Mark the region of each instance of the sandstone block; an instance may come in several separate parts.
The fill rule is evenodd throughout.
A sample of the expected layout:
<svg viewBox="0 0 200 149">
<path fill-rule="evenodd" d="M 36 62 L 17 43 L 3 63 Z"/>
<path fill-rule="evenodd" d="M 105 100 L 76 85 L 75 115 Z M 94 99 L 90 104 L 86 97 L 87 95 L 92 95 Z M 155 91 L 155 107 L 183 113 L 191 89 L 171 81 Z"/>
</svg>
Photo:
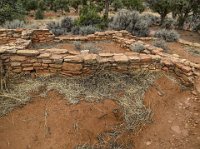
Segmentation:
<svg viewBox="0 0 200 149">
<path fill-rule="evenodd" d="M 41 54 L 37 57 L 40 58 L 48 58 L 52 55 L 49 53 L 44 53 L 42 54 Z"/>
<path fill-rule="evenodd" d="M 97 61 L 97 55 L 95 54 L 84 54 L 83 57 L 84 62 L 87 63 L 93 63 Z"/>
<path fill-rule="evenodd" d="M 152 59 L 151 56 L 144 54 L 140 54 L 140 61 L 143 62 L 151 62 Z"/>
<path fill-rule="evenodd" d="M 64 57 L 64 61 L 67 62 L 77 62 L 78 63 L 83 62 L 83 58 L 82 57 L 77 55 L 78 56 L 68 56 Z"/>
<path fill-rule="evenodd" d="M 11 55 L 10 60 L 13 61 L 21 62 L 26 60 L 26 57 L 24 56 L 12 56 Z"/>
<path fill-rule="evenodd" d="M 27 56 L 35 56 L 39 55 L 39 51 L 35 50 L 19 50 L 18 49 L 17 54 Z"/>
<path fill-rule="evenodd" d="M 125 63 L 129 61 L 128 57 L 127 56 L 123 54 L 117 55 L 115 54 L 113 57 L 114 61 L 116 62 L 120 62 Z"/>
<path fill-rule="evenodd" d="M 11 67 L 16 67 L 21 65 L 21 63 L 19 62 L 11 62 Z"/>
<path fill-rule="evenodd" d="M 82 65 L 80 64 L 68 63 L 64 62 L 62 68 L 63 70 L 70 71 L 80 71 L 82 69 Z"/>
<path fill-rule="evenodd" d="M 24 70 L 22 71 L 30 71 L 35 69 L 32 67 L 26 67 L 22 69 Z"/>
</svg>

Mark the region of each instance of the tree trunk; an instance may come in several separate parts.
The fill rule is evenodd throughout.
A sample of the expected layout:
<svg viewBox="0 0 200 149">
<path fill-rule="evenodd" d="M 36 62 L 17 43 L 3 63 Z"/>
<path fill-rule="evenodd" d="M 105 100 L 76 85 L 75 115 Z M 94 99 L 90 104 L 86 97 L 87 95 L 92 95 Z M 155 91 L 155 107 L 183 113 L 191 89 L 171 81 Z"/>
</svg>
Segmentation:
<svg viewBox="0 0 200 149">
<path fill-rule="evenodd" d="M 161 14 L 161 19 L 160 26 L 163 24 L 166 16 L 166 14 Z"/>
<path fill-rule="evenodd" d="M 108 19 L 109 9 L 109 0 L 105 0 L 105 9 L 104 18 L 107 19 Z"/>
<path fill-rule="evenodd" d="M 180 16 L 179 15 L 178 22 L 178 27 L 179 29 L 183 29 L 185 22 L 188 16 L 188 13 L 184 14 L 186 15 Z"/>
</svg>

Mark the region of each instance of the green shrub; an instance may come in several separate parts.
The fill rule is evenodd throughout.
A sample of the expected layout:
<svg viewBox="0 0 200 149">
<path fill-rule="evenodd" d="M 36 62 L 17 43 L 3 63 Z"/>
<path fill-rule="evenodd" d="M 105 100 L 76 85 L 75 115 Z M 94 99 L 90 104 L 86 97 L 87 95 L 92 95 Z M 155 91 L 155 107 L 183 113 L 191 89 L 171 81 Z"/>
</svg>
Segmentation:
<svg viewBox="0 0 200 149">
<path fill-rule="evenodd" d="M 82 35 L 94 34 L 95 32 L 100 31 L 99 29 L 93 26 L 82 26 L 81 28 L 80 26 L 79 34 Z"/>
<path fill-rule="evenodd" d="M 74 45 L 76 49 L 76 50 L 81 51 L 81 42 L 80 41 L 76 41 L 75 40 Z"/>
<path fill-rule="evenodd" d="M 176 22 L 177 21 L 172 18 L 165 18 L 163 22 L 162 27 L 167 29 L 171 29 L 175 28 Z"/>
<path fill-rule="evenodd" d="M 145 9 L 143 4 L 143 0 L 123 0 L 124 7 L 125 5 L 127 9 L 132 10 L 136 10 L 141 12 L 145 10 L 143 9 Z"/>
<path fill-rule="evenodd" d="M 109 25 L 112 29 L 117 30 L 126 30 L 133 34 L 133 35 L 140 36 L 147 36 L 149 33 L 149 21 L 147 20 L 142 19 L 138 11 L 135 11 L 121 10 L 113 17 L 112 21 Z"/>
<path fill-rule="evenodd" d="M 70 33 L 73 27 L 73 23 L 74 24 L 72 19 L 68 17 L 66 17 L 62 19 L 59 21 L 55 22 L 51 22 L 47 24 L 47 28 L 53 33 L 57 36 L 67 34 L 69 31 Z"/>
<path fill-rule="evenodd" d="M 149 26 L 148 21 L 144 20 L 139 19 L 141 20 L 137 21 L 134 27 L 133 34 L 137 36 L 144 36 L 142 37 L 147 36 L 149 35 Z"/>
<path fill-rule="evenodd" d="M 160 30 L 155 33 L 155 37 L 160 38 L 169 42 L 177 41 L 179 39 L 180 35 L 174 30 L 169 30 L 163 29 L 161 30 Z"/>
<path fill-rule="evenodd" d="M 98 47 L 94 44 L 96 43 L 88 43 L 83 46 L 83 50 L 89 50 L 90 53 L 96 53 L 102 49 Z"/>
<path fill-rule="evenodd" d="M 25 11 L 22 5 L 22 4 L 15 0 L 1 0 L 0 3 L 0 25 L 4 24 L 7 21 L 11 21 L 15 19 L 23 19 L 25 15 Z"/>
<path fill-rule="evenodd" d="M 116 12 L 119 8 L 120 9 L 123 8 L 123 4 L 122 0 L 115 0 L 112 2 L 112 6 Z"/>
<path fill-rule="evenodd" d="M 79 35 L 80 29 L 80 27 L 78 26 L 74 26 L 73 28 L 72 26 L 71 33 L 74 35 Z"/>
<path fill-rule="evenodd" d="M 122 10 L 120 10 L 112 19 L 112 20 L 109 25 L 112 29 L 119 30 L 127 30 L 132 31 L 133 28 L 136 22 L 138 21 L 139 17 L 139 12 L 135 11 L 132 12 L 124 9 Z"/>
<path fill-rule="evenodd" d="M 15 20 L 11 21 L 6 21 L 4 25 L 1 27 L 5 28 L 10 29 L 25 28 L 25 22 L 20 20 Z"/>
<path fill-rule="evenodd" d="M 160 39 L 156 39 L 153 43 L 154 46 L 160 48 L 161 48 L 165 51 L 163 52 L 167 52 L 169 48 L 168 48 L 167 44 L 164 40 Z"/>
<path fill-rule="evenodd" d="M 141 19 L 144 20 L 148 21 L 148 23 L 150 26 L 155 25 L 161 24 L 160 23 L 160 18 L 157 16 L 152 14 L 146 13 L 141 15 Z"/>
<path fill-rule="evenodd" d="M 35 19 L 38 20 L 45 18 L 44 17 L 44 11 L 41 9 L 37 9 L 35 16 Z"/>
<path fill-rule="evenodd" d="M 144 45 L 140 43 L 135 43 L 131 45 L 130 44 L 130 48 L 133 52 L 137 52 L 140 53 L 144 51 L 145 49 Z"/>
<path fill-rule="evenodd" d="M 61 22 L 61 28 L 63 28 L 67 31 L 65 32 L 70 32 L 73 26 L 73 22 L 71 18 L 67 17 L 66 17 L 62 19 Z"/>
<path fill-rule="evenodd" d="M 90 6 L 85 6 L 81 9 L 80 13 L 80 17 L 78 21 L 79 25 L 87 26 L 92 25 L 96 25 L 101 23 L 101 18 L 97 11 L 95 6 L 88 5 Z"/>
</svg>

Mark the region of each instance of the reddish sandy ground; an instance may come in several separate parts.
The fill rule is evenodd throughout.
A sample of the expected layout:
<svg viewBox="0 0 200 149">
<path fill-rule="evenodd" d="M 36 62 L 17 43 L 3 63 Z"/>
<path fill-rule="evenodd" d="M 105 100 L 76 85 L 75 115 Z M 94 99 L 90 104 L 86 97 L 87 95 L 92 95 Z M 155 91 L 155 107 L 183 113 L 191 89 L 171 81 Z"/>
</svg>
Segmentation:
<svg viewBox="0 0 200 149">
<path fill-rule="evenodd" d="M 45 98 L 38 97 L 37 94 L 33 96 L 32 102 L 21 108 L 17 108 L 6 116 L 0 118 L 0 148 L 5 149 L 25 149 L 29 148 L 46 149 L 70 149 L 80 144 L 94 144 L 98 142 L 97 138 L 99 134 L 113 129 L 118 124 L 123 123 L 120 117 L 121 113 L 115 113 L 112 111 L 119 111 L 120 107 L 114 102 L 110 100 L 106 100 L 101 103 L 90 103 L 82 102 L 76 105 L 68 105 L 67 101 L 59 94 L 53 91 Z M 145 100 L 146 106 L 150 107 L 153 112 L 153 119 L 152 123 L 145 126 L 135 133 L 131 132 L 127 132 L 119 135 L 115 140 L 121 144 L 133 143 L 136 149 L 176 149 L 199 149 L 200 143 L 200 121 L 199 117 L 200 107 L 200 99 L 191 94 L 189 91 L 185 90 L 172 80 L 166 77 L 162 77 L 145 93 Z M 163 92 L 163 96 L 159 96 L 159 92 Z"/>
</svg>

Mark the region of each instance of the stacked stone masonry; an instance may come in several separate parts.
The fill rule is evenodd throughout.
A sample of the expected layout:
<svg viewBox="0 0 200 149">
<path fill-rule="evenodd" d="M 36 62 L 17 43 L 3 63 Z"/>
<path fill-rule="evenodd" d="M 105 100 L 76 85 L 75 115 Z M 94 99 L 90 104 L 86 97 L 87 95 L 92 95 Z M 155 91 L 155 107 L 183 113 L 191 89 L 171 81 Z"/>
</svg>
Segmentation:
<svg viewBox="0 0 200 149">
<path fill-rule="evenodd" d="M 154 46 L 142 43 L 142 40 L 135 37 L 131 35 L 126 31 L 115 31 L 97 32 L 94 34 L 86 36 L 73 36 L 71 37 L 67 36 L 56 38 L 55 39 L 54 35 L 47 30 L 4 30 L 0 32 L 0 40 L 4 40 L 0 45 L 0 58 L 2 62 L 3 67 L 5 67 L 6 71 L 9 75 L 16 74 L 24 73 L 28 74 L 33 73 L 37 76 L 43 74 L 59 74 L 69 76 L 80 75 L 84 75 L 91 74 L 101 69 L 112 71 L 116 71 L 124 73 L 134 73 L 147 70 L 154 71 L 162 71 L 171 73 L 175 75 L 183 84 L 188 85 L 193 85 L 195 78 L 199 75 L 200 69 L 200 64 L 193 63 L 185 59 L 181 59 L 178 55 L 171 55 L 163 52 L 163 49 L 154 47 Z M 105 53 L 93 54 L 86 51 L 81 53 L 71 52 L 66 49 L 46 49 L 30 50 L 29 48 L 32 43 L 41 43 L 73 41 L 96 41 L 99 40 L 111 40 L 121 45 L 121 47 L 128 48 L 133 44 L 137 42 L 144 44 L 145 48 L 144 53 L 127 52 L 125 53 Z M 14 39 L 14 35 L 11 43 L 7 38 L 11 39 L 10 38 L 11 36 L 7 36 L 11 33 L 17 34 Z"/>
</svg>

